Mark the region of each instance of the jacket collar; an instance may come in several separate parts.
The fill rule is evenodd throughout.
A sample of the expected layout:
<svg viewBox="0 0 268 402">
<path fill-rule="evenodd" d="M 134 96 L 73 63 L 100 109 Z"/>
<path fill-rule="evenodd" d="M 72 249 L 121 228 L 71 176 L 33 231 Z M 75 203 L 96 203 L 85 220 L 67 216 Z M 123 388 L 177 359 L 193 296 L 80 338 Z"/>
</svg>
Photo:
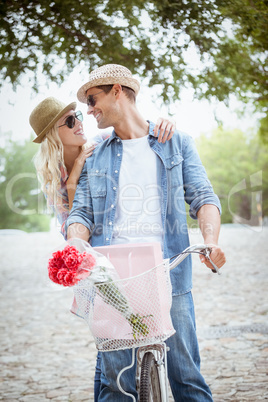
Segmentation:
<svg viewBox="0 0 268 402">
<path fill-rule="evenodd" d="M 113 140 L 118 139 L 120 139 L 119 135 L 118 137 L 114 130 L 113 131 L 107 142 L 106 146 L 109 146 Z M 149 136 L 151 136 L 155 138 L 154 135 L 154 131 L 153 131 L 155 124 L 148 120 L 147 120 L 149 124 Z"/>
</svg>

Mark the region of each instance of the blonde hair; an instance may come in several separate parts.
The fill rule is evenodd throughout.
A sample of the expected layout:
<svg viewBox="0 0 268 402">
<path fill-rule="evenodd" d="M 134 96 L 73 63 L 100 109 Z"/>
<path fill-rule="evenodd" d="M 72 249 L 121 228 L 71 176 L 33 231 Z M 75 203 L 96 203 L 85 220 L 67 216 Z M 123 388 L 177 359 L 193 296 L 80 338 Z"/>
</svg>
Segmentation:
<svg viewBox="0 0 268 402">
<path fill-rule="evenodd" d="M 61 175 L 60 166 L 65 167 L 64 158 L 64 150 L 62 142 L 58 134 L 57 122 L 47 133 L 37 153 L 34 158 L 34 162 L 37 172 L 38 178 L 41 184 L 41 188 L 47 199 L 48 206 L 53 206 L 55 211 L 60 207 L 67 211 L 69 210 L 69 204 L 63 203 L 63 199 L 59 196 L 59 192 L 61 181 Z"/>
</svg>

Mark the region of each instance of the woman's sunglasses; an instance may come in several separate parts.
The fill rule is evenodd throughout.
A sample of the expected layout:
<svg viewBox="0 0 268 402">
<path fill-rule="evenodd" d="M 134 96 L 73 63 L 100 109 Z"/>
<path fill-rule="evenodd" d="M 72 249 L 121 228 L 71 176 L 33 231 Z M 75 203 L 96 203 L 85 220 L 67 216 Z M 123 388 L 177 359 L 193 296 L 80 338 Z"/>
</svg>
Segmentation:
<svg viewBox="0 0 268 402">
<path fill-rule="evenodd" d="M 96 105 L 96 101 L 94 97 L 100 93 L 105 91 L 103 90 L 101 91 L 100 91 L 95 94 L 89 95 L 87 98 L 87 106 L 95 107 L 94 106 Z"/>
<path fill-rule="evenodd" d="M 74 114 L 76 115 L 71 115 L 67 117 L 64 124 L 59 126 L 58 127 L 58 128 L 66 125 L 68 128 L 72 129 L 75 125 L 75 119 L 79 120 L 81 123 L 83 120 L 83 115 L 81 111 L 78 111 Z"/>
</svg>

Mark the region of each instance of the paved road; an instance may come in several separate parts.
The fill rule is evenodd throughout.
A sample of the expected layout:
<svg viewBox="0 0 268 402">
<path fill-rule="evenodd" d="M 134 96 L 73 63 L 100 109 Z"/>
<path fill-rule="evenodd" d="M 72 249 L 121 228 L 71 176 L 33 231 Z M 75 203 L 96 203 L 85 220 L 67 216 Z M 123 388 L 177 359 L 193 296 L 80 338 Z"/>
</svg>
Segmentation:
<svg viewBox="0 0 268 402">
<path fill-rule="evenodd" d="M 62 238 L 56 233 L 37 233 L 33 234 L 0 236 L 1 285 L 0 306 L 1 327 L 0 336 L 0 368 L 1 372 L 0 393 L 0 400 L 11 401 L 93 401 L 93 380 L 95 360 L 95 347 L 86 324 L 68 311 L 72 300 L 72 293 L 70 289 L 57 290 L 50 285 L 46 277 L 45 264 L 47 260 L 47 253 L 62 243 Z M 200 265 L 198 257 L 194 257 L 194 295 L 202 361 L 202 371 L 212 390 L 215 402 L 230 401 L 254 401 L 268 399 L 268 323 L 267 319 L 268 309 L 267 291 L 268 257 L 267 243 L 268 235 L 268 228 L 258 229 L 251 229 L 240 226 L 223 226 L 220 241 L 226 252 L 228 261 L 220 277 L 211 273 Z M 202 242 L 199 232 L 192 232 L 191 243 Z"/>
</svg>

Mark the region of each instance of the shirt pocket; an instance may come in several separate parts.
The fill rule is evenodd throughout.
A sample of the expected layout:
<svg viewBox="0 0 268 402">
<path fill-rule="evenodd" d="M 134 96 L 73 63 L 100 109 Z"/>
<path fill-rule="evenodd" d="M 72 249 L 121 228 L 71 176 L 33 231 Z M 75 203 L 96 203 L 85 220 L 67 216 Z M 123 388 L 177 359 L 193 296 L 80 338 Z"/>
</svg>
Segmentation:
<svg viewBox="0 0 268 402">
<path fill-rule="evenodd" d="M 107 193 L 107 169 L 100 169 L 98 170 L 92 170 L 90 173 L 89 179 L 90 183 L 91 195 L 94 198 L 101 197 L 105 197 Z"/>
<path fill-rule="evenodd" d="M 175 154 L 168 158 L 166 160 L 167 180 L 168 179 L 169 188 L 177 187 L 181 185 L 183 185 L 182 168 L 182 163 L 184 159 L 183 159 L 182 155 L 178 153 L 179 154 Z"/>
</svg>

